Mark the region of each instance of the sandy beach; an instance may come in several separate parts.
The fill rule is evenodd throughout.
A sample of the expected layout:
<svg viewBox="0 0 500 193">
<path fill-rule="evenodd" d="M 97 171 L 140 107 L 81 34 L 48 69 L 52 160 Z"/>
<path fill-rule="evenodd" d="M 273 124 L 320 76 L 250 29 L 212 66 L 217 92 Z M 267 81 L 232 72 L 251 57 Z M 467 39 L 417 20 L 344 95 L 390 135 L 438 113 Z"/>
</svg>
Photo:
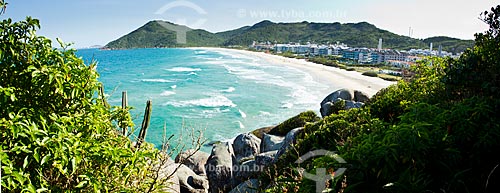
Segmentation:
<svg viewBox="0 0 500 193">
<path fill-rule="evenodd" d="M 347 71 L 342 69 L 309 62 L 302 59 L 289 58 L 260 52 L 256 52 L 241 50 L 221 48 L 201 48 L 207 50 L 237 53 L 254 57 L 258 57 L 264 61 L 277 65 L 284 65 L 299 69 L 309 73 L 315 80 L 324 84 L 329 85 L 332 92 L 336 90 L 336 89 L 345 88 L 363 91 L 371 96 L 375 94 L 380 90 L 396 83 L 397 82 L 388 81 L 378 78 L 365 76 L 358 72 L 352 71 Z"/>
</svg>

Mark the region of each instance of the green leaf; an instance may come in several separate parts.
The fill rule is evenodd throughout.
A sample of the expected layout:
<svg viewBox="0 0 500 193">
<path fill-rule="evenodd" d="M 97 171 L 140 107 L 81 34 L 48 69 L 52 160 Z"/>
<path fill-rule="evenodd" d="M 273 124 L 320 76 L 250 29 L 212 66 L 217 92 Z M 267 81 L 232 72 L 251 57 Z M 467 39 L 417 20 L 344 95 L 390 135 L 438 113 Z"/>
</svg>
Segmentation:
<svg viewBox="0 0 500 193">
<path fill-rule="evenodd" d="M 85 187 L 88 183 L 89 182 L 85 180 L 80 182 L 79 182 L 77 186 L 74 188 L 79 188 L 80 189 Z"/>
</svg>

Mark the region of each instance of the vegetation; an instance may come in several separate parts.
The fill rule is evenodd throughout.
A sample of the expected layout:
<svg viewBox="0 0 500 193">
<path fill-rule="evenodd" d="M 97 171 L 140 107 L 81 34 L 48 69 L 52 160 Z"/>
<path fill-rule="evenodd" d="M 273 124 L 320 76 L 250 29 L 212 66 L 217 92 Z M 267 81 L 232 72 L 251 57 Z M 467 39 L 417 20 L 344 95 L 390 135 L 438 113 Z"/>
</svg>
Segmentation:
<svg viewBox="0 0 500 193">
<path fill-rule="evenodd" d="M 29 17 L 24 21 L 14 22 L 10 19 L 4 20 L 0 23 L 0 112 L 0 141 L 1 189 L 6 192 L 150 192 L 165 190 L 167 177 L 159 177 L 159 168 L 166 160 L 162 154 L 150 144 L 143 144 L 140 149 L 135 149 L 127 136 L 118 135 L 116 121 L 120 120 L 120 126 L 133 126 L 127 110 L 109 109 L 99 90 L 98 74 L 95 69 L 96 63 L 85 65 L 83 61 L 75 55 L 75 50 L 67 49 L 65 44 L 59 41 L 64 50 L 53 49 L 49 39 L 35 35 L 40 26 L 38 20 Z"/>
<path fill-rule="evenodd" d="M 195 29 L 191 29 L 185 26 L 182 26 L 162 21 L 151 21 L 143 26 L 124 36 L 107 44 L 105 48 L 119 49 L 140 48 L 174 47 L 206 46 L 219 46 L 222 42 L 222 38 L 204 30 Z M 186 43 L 178 42 L 176 30 L 180 32 L 178 33 L 186 32 Z"/>
<path fill-rule="evenodd" d="M 315 112 L 311 111 L 306 111 L 289 119 L 273 128 L 269 133 L 270 134 L 275 135 L 284 136 L 290 131 L 296 128 L 303 127 L 307 124 L 310 123 L 316 122 L 320 119 L 316 114 Z"/>
<path fill-rule="evenodd" d="M 314 124 L 306 124 L 304 137 L 299 139 L 294 151 L 290 151 L 261 177 L 263 181 L 271 183 L 267 192 L 313 192 L 317 184 L 293 168 L 303 168 L 313 175 L 318 168 L 325 168 L 332 173 L 338 168 L 347 168 L 346 172 L 340 176 L 327 180 L 327 192 L 496 192 L 500 188 L 497 183 L 500 175 L 499 169 L 500 159 L 495 153 L 500 147 L 500 118 L 495 116 L 500 106 L 500 79 L 498 73 L 500 69 L 500 5 L 482 15 L 483 20 L 491 26 L 487 32 L 476 34 L 476 45 L 467 51 L 458 59 L 446 59 L 432 58 L 421 62 L 413 70 L 416 76 L 408 82 L 402 81 L 379 92 L 363 107 L 358 109 L 342 110 L 325 118 Z M 299 155 L 318 149 L 334 151 L 348 163 L 340 163 L 330 156 L 316 157 L 300 164 L 295 163 Z"/>
<path fill-rule="evenodd" d="M 193 30 L 187 27 L 174 24 L 162 21 L 151 21 L 138 29 L 112 42 L 108 43 L 107 48 L 119 49 L 130 48 L 173 47 L 206 46 L 242 46 L 246 47 L 255 41 L 262 42 L 271 41 L 271 43 L 279 42 L 280 43 L 297 42 L 305 44 L 306 42 L 327 43 L 340 42 L 345 43 L 352 47 L 375 47 L 378 43 L 379 38 L 383 38 L 385 48 L 400 49 L 407 49 L 416 48 L 427 49 L 431 41 L 436 47 L 442 45 L 444 51 L 459 53 L 470 47 L 475 43 L 471 40 L 461 40 L 453 38 L 443 37 L 437 37 L 421 40 L 395 34 L 385 30 L 380 29 L 373 25 L 366 22 L 342 24 L 338 23 L 311 23 L 307 22 L 295 23 L 275 23 L 268 21 L 263 21 L 252 26 L 247 26 L 233 30 L 213 34 L 204 30 Z M 187 31 L 187 44 L 182 44 L 177 43 L 175 29 Z"/>
<path fill-rule="evenodd" d="M 365 71 L 367 72 L 363 72 L 362 75 L 367 76 L 374 77 L 378 77 L 378 73 L 374 71 Z"/>
</svg>

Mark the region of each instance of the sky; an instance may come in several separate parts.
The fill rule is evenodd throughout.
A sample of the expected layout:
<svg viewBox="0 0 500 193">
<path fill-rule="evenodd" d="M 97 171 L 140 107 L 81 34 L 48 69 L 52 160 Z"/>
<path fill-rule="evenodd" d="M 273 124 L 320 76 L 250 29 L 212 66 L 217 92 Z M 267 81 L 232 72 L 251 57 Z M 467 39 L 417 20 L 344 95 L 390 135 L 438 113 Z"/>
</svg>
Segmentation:
<svg viewBox="0 0 500 193">
<path fill-rule="evenodd" d="M 39 19 L 42 27 L 37 33 L 52 39 L 60 38 L 65 42 L 70 42 L 74 43 L 73 47 L 80 48 L 96 45 L 104 45 L 138 28 L 151 20 L 164 20 L 198 29 L 203 29 L 213 32 L 220 32 L 254 24 L 264 20 L 269 20 L 275 22 L 299 22 L 303 21 L 329 23 L 337 22 L 344 23 L 354 23 L 366 21 L 378 27 L 400 35 L 410 36 L 416 38 L 425 38 L 435 36 L 446 36 L 464 39 L 473 39 L 475 33 L 486 31 L 488 26 L 478 18 L 481 13 L 500 3 L 496 0 L 348 0 L 258 0 L 246 1 L 224 0 L 144 0 L 140 1 L 122 0 L 51 0 L 47 1 L 33 0 L 6 0 L 8 4 L 7 11 L 0 19 L 11 18 L 17 21 L 22 20 L 28 16 Z"/>
</svg>

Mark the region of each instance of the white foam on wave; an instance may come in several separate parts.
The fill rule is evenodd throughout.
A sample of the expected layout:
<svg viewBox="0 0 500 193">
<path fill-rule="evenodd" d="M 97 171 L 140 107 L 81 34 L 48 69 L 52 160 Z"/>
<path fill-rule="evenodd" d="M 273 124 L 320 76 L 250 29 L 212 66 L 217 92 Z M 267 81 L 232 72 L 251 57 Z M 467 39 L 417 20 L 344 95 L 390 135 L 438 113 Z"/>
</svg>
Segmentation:
<svg viewBox="0 0 500 193">
<path fill-rule="evenodd" d="M 159 95 L 162 96 L 169 96 L 177 94 L 176 93 L 172 91 L 164 91 Z"/>
<path fill-rule="evenodd" d="M 223 92 L 230 93 L 235 91 L 236 89 L 234 87 L 230 87 L 228 88 L 220 91 Z"/>
<path fill-rule="evenodd" d="M 295 105 L 293 103 L 285 102 L 281 104 L 283 105 L 279 107 L 282 108 L 289 109 L 293 107 Z"/>
<path fill-rule="evenodd" d="M 163 79 L 141 79 L 142 82 L 150 82 L 165 83 L 173 82 L 175 81 Z"/>
<path fill-rule="evenodd" d="M 218 95 L 208 98 L 196 99 L 196 100 L 176 101 L 168 102 L 164 105 L 169 105 L 177 107 L 195 106 L 206 107 L 236 107 L 237 105 L 233 103 L 233 101 L 222 95 Z"/>
<path fill-rule="evenodd" d="M 175 89 L 177 88 L 177 85 L 174 85 L 170 86 L 170 88 Z"/>
<path fill-rule="evenodd" d="M 245 112 L 244 112 L 240 109 L 239 108 L 239 112 L 242 118 L 246 118 L 247 116 Z"/>
<path fill-rule="evenodd" d="M 195 68 L 181 67 L 173 67 L 175 68 L 167 69 L 167 71 L 176 72 L 191 72 L 199 71 L 203 70 L 199 68 Z"/>
<path fill-rule="evenodd" d="M 244 129 L 245 127 L 243 123 L 241 121 L 237 121 L 239 124 L 240 129 Z"/>
<path fill-rule="evenodd" d="M 259 116 L 271 116 L 271 113 L 269 112 L 263 111 L 259 111 Z"/>
</svg>

